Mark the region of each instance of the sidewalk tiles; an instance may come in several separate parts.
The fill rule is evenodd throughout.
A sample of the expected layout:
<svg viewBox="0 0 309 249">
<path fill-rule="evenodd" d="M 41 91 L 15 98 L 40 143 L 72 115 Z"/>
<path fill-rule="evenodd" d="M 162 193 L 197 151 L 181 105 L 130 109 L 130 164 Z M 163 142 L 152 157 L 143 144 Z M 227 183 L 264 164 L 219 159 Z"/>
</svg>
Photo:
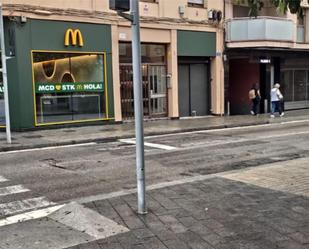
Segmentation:
<svg viewBox="0 0 309 249">
<path fill-rule="evenodd" d="M 134 194 L 107 200 L 97 201 L 85 204 L 90 208 L 130 230 L 129 232 L 93 242 L 72 247 L 69 249 L 125 249 L 129 248 L 140 249 L 145 248 L 149 249 L 156 248 L 181 249 L 185 248 L 200 249 L 293 249 L 309 249 L 309 198 L 255 186 L 219 177 L 215 177 L 203 181 L 173 186 L 161 189 L 153 190 L 147 192 L 148 215 L 144 216 L 136 215 L 136 195 Z"/>
</svg>

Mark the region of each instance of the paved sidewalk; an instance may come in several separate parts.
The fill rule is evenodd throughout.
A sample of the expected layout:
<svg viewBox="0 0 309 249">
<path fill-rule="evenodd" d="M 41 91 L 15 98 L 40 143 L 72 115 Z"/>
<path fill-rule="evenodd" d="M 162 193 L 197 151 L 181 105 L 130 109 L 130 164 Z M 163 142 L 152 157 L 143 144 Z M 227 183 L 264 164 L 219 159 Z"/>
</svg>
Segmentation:
<svg viewBox="0 0 309 249">
<path fill-rule="evenodd" d="M 255 168 L 223 173 L 204 180 L 181 184 L 154 190 L 147 191 L 148 214 L 144 216 L 136 215 L 136 195 L 132 194 L 120 197 L 88 203 L 87 206 L 106 217 L 131 230 L 122 234 L 69 248 L 71 249 L 153 249 L 268 249 L 309 249 L 309 200 L 308 190 L 309 184 L 308 159 L 301 159 L 287 162 L 286 165 L 279 163 Z M 306 195 L 300 194 L 296 191 L 290 191 L 294 188 L 289 182 L 279 181 L 283 177 L 292 179 L 296 176 L 304 181 L 302 187 L 307 189 Z M 277 186 L 269 188 L 269 183 L 275 180 Z M 268 167 L 272 167 L 272 173 L 270 177 L 265 173 L 269 171 Z M 290 176 L 286 175 L 287 171 L 294 173 Z"/>
<path fill-rule="evenodd" d="M 10 145 L 6 143 L 6 135 L 4 131 L 0 133 L 0 151 L 4 151 L 52 146 L 67 145 L 79 143 L 98 142 L 104 142 L 113 141 L 122 138 L 130 138 L 134 137 L 135 131 L 133 122 L 126 122 L 121 124 L 105 125 L 97 125 L 77 127 L 41 130 L 22 132 L 12 132 L 12 144 Z M 214 116 L 174 120 L 167 119 L 157 120 L 144 121 L 145 135 L 155 135 L 200 130 L 215 129 L 231 127 L 246 126 L 273 123 L 278 123 L 286 121 L 305 120 L 309 120 L 309 110 L 288 111 L 284 118 L 269 119 L 269 115 L 260 115 L 259 117 L 246 115 L 236 116 L 212 117 Z"/>
</svg>

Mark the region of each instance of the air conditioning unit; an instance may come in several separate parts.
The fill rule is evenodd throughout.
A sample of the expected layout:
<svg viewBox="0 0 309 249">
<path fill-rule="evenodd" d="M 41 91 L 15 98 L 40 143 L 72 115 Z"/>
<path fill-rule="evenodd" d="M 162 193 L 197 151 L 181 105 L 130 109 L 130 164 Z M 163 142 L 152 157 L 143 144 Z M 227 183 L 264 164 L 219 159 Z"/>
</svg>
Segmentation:
<svg viewBox="0 0 309 249">
<path fill-rule="evenodd" d="M 213 10 L 209 10 L 208 13 L 208 20 L 220 22 L 222 20 L 223 16 L 222 11 L 218 10 L 217 10 L 211 9 Z"/>
</svg>

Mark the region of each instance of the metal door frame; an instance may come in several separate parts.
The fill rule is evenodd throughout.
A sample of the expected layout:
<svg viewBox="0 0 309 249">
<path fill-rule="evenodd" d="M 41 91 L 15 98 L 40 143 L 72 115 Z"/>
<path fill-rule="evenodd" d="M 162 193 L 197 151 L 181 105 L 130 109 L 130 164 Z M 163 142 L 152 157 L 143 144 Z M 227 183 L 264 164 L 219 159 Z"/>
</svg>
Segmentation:
<svg viewBox="0 0 309 249">
<path fill-rule="evenodd" d="M 163 64 L 156 63 L 152 64 L 153 63 L 149 63 L 147 64 L 148 70 L 148 79 L 149 85 L 148 83 L 149 97 L 149 111 L 150 117 L 165 117 L 168 115 L 168 96 L 167 79 L 167 65 Z M 153 113 L 151 107 L 151 99 L 157 99 L 151 97 L 152 95 L 150 87 L 151 87 L 150 82 L 151 82 L 150 77 L 150 71 L 152 66 L 161 66 L 165 68 L 165 74 L 162 76 L 165 77 L 165 91 L 166 105 L 166 109 L 167 111 L 164 113 Z"/>
<path fill-rule="evenodd" d="M 188 69 L 188 74 L 189 92 L 189 113 L 190 113 L 189 117 L 192 116 L 192 111 L 191 92 L 191 65 L 199 64 L 203 64 L 205 66 L 207 77 L 206 76 L 207 84 L 207 97 L 206 95 L 207 100 L 208 110 L 207 109 L 208 114 L 205 115 L 207 115 L 211 113 L 211 84 L 210 65 L 209 61 L 196 60 L 192 61 L 188 60 L 180 60 L 178 64 L 178 68 L 180 65 L 187 66 L 188 66 L 189 70 Z"/>
<path fill-rule="evenodd" d="M 146 101 L 148 102 L 148 111 L 145 116 L 145 107 L 144 110 L 144 118 L 168 117 L 168 98 L 167 77 L 167 65 L 162 63 L 142 63 L 142 74 L 144 73 L 143 68 L 144 66 L 148 67 L 146 68 L 147 76 L 147 89 L 148 87 L 147 94 L 148 98 L 143 98 L 143 102 Z M 165 73 L 166 82 L 165 80 L 166 88 L 166 113 L 154 114 L 152 113 L 151 108 L 151 101 L 150 80 L 150 70 L 151 66 L 164 66 L 166 74 Z M 129 118 L 129 120 L 134 118 L 134 108 L 133 87 L 133 78 L 130 80 L 126 80 L 124 81 L 129 81 L 132 89 L 130 98 L 126 98 L 124 99 L 122 95 L 123 91 L 122 87 L 123 85 L 122 83 L 123 81 L 120 73 L 120 90 L 121 106 L 122 118 L 128 120 Z M 131 68 L 133 73 L 132 64 L 133 63 L 120 63 L 118 68 L 124 67 Z M 125 105 L 129 103 L 133 104 L 132 105 L 130 110 L 129 111 Z M 142 92 L 143 94 L 144 92 L 144 88 Z M 126 109 L 128 110 L 123 110 Z"/>
</svg>

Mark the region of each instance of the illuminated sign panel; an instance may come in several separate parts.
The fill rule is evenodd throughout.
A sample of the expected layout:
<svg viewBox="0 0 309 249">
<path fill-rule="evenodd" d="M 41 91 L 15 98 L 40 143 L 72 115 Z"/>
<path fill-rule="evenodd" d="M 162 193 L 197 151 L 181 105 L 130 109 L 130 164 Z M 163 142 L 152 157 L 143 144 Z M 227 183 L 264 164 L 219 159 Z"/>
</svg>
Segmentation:
<svg viewBox="0 0 309 249">
<path fill-rule="evenodd" d="M 83 37 L 80 30 L 78 29 L 72 30 L 74 29 L 68 29 L 65 34 L 65 38 L 64 45 L 66 46 L 73 45 L 71 46 L 76 46 L 77 44 L 77 42 L 80 47 L 83 47 L 84 45 Z"/>
<path fill-rule="evenodd" d="M 46 94 L 55 93 L 61 93 L 88 92 L 100 92 L 104 91 L 104 84 L 101 82 L 89 82 L 85 83 L 36 83 L 36 93 L 42 93 Z"/>
</svg>

